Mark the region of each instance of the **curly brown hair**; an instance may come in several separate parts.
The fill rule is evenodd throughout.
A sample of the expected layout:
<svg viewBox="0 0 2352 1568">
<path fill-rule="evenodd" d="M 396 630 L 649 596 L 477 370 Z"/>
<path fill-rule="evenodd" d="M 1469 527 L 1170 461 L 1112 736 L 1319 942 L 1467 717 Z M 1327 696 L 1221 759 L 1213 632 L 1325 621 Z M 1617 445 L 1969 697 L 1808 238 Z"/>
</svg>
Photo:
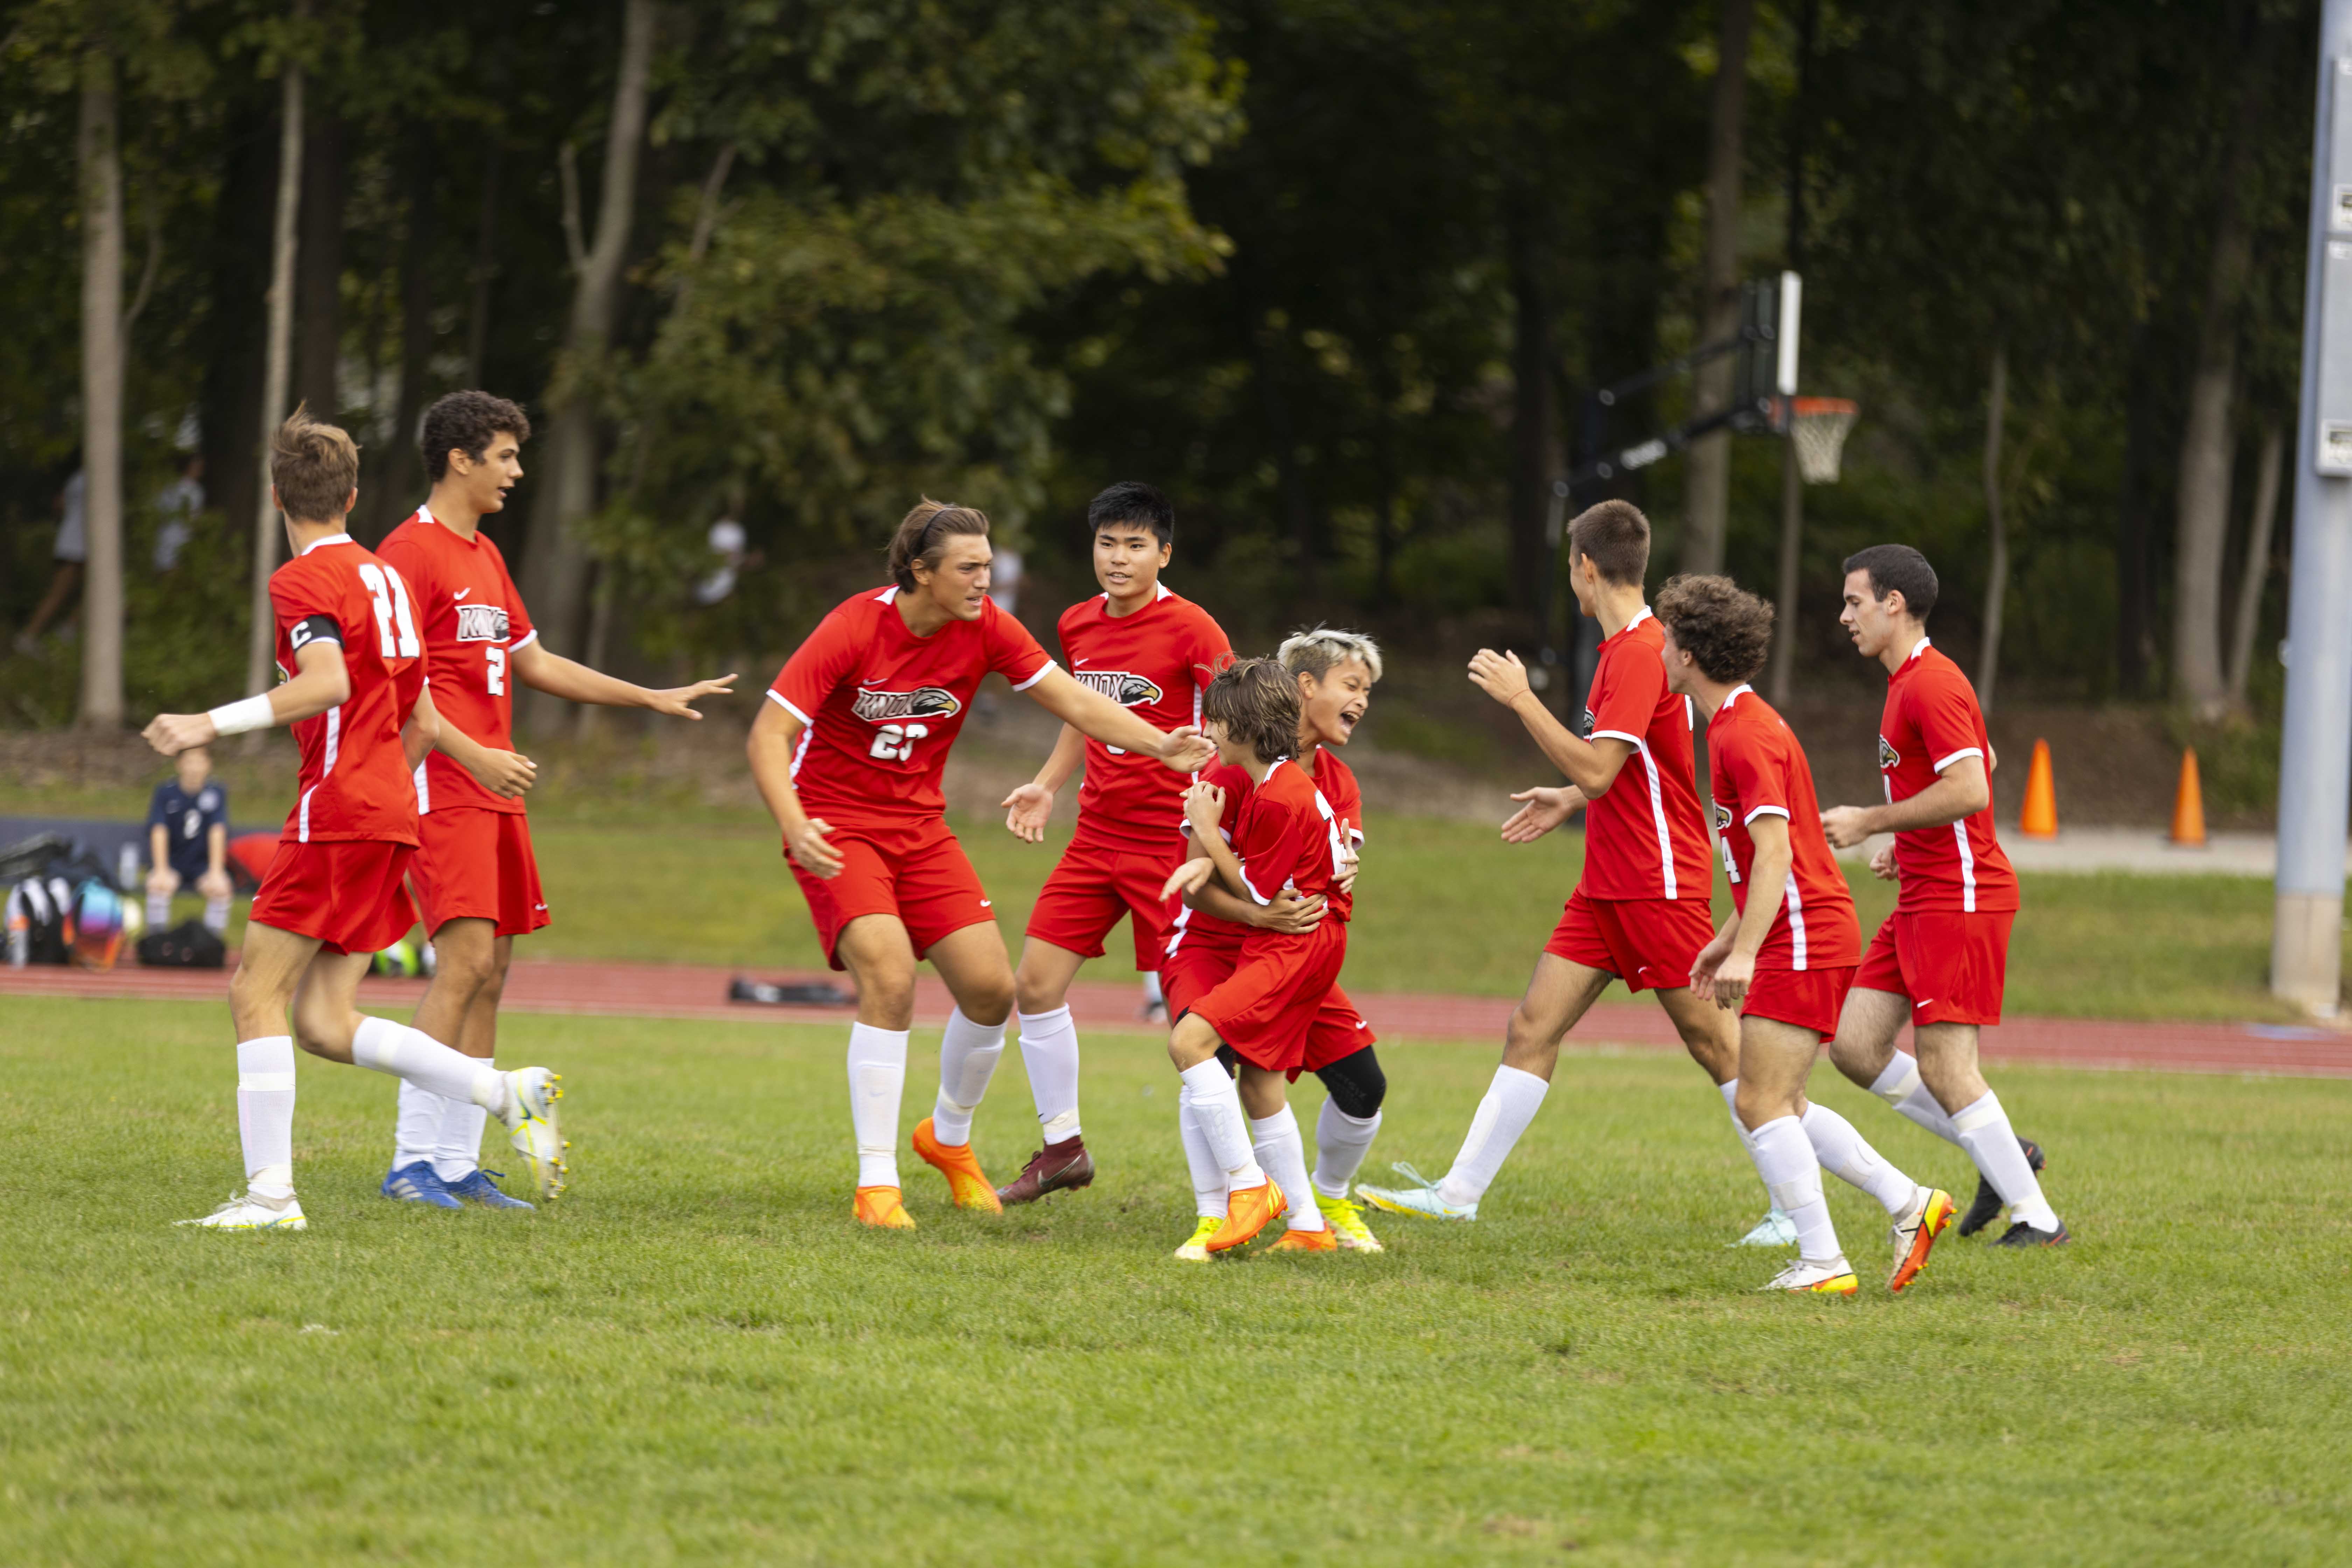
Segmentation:
<svg viewBox="0 0 2352 1568">
<path fill-rule="evenodd" d="M 464 450 L 472 461 L 481 461 L 497 434 L 512 435 L 519 444 L 531 437 L 530 422 L 521 408 L 512 402 L 480 390 L 466 390 L 445 395 L 427 408 L 419 427 L 418 447 L 429 482 L 437 483 L 446 475 L 451 450 Z"/>
<path fill-rule="evenodd" d="M 1217 723 L 1232 742 L 1248 744 L 1261 763 L 1270 763 L 1296 753 L 1299 719 L 1297 680 L 1277 658 L 1257 658 L 1237 660 L 1219 670 L 1202 694 L 1202 719 Z"/>
<path fill-rule="evenodd" d="M 1765 667 L 1770 647 L 1775 613 L 1773 605 L 1739 588 L 1730 578 L 1718 575 L 1684 574 L 1668 579 L 1654 599 L 1654 613 L 1679 647 L 1689 654 L 1709 680 L 1734 686 L 1750 680 Z"/>
</svg>

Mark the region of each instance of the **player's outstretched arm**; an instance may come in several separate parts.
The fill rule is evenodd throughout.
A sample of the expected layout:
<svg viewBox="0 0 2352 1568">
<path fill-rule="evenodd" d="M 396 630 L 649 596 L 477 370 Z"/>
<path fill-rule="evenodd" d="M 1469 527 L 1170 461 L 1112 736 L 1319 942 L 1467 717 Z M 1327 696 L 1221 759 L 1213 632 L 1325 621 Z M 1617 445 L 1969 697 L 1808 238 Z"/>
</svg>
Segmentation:
<svg viewBox="0 0 2352 1568">
<path fill-rule="evenodd" d="M 1755 960 L 1785 900 L 1792 854 L 1787 819 L 1772 814 L 1755 816 L 1747 826 L 1755 849 L 1748 879 L 1750 892 L 1733 932 L 1730 949 L 1713 971 L 1712 995 L 1719 1007 L 1735 1011 L 1744 998 L 1754 975 Z"/>
<path fill-rule="evenodd" d="M 1904 800 L 1868 807 L 1837 806 L 1822 812 L 1821 820 L 1831 844 L 1837 848 L 1852 847 L 1876 833 L 1908 831 L 1952 825 L 1984 809 L 1990 802 L 1989 778 L 1981 759 L 1972 755 L 1958 758 L 1944 768 L 1934 784 Z"/>
<path fill-rule="evenodd" d="M 1083 686 L 1058 667 L 1050 667 L 1026 694 L 1066 724 L 1108 745 L 1153 757 L 1173 771 L 1189 773 L 1199 772 L 1214 757 L 1214 748 L 1191 725 L 1162 732 L 1111 700 Z"/>
<path fill-rule="evenodd" d="M 1501 837 L 1508 843 L 1531 843 L 1564 824 L 1587 800 L 1582 791 L 1572 784 L 1559 787 L 1539 786 L 1513 794 L 1509 798 L 1523 803 L 1520 809 L 1502 825 Z"/>
<path fill-rule="evenodd" d="M 297 673 L 268 692 L 226 704 L 201 714 L 159 714 L 142 731 L 143 738 L 161 754 L 170 757 L 195 746 L 207 745 L 223 736 L 291 723 L 320 714 L 348 700 L 351 686 L 340 645 L 322 638 L 305 643 L 295 654 Z"/>
<path fill-rule="evenodd" d="M 529 686 L 569 700 L 605 706 L 646 708 L 670 716 L 698 720 L 702 715 L 691 705 L 704 697 L 729 694 L 739 676 L 731 674 L 675 689 L 648 689 L 609 676 L 546 649 L 540 639 L 509 652 L 509 665 L 516 676 Z"/>
<path fill-rule="evenodd" d="M 1061 727 L 1055 745 L 1034 779 L 1015 788 L 1001 804 L 1007 812 L 1005 826 L 1025 843 L 1041 844 L 1056 795 L 1083 762 L 1085 736 L 1066 722 Z"/>
<path fill-rule="evenodd" d="M 1605 795 L 1633 750 L 1632 743 L 1612 736 L 1589 742 L 1574 734 L 1537 698 L 1529 686 L 1524 666 L 1515 654 L 1481 648 L 1469 663 L 1469 679 L 1486 693 L 1515 713 L 1547 756 L 1588 800 Z"/>
<path fill-rule="evenodd" d="M 519 752 L 486 746 L 474 740 L 446 718 L 438 714 L 438 731 L 434 749 L 451 758 L 486 789 L 502 798 L 518 798 L 529 791 L 536 782 L 536 763 Z"/>
<path fill-rule="evenodd" d="M 765 700 L 747 739 L 747 755 L 756 784 L 782 833 L 793 862 L 823 879 L 839 874 L 845 862 L 826 840 L 833 829 L 822 819 L 809 818 L 798 799 L 793 778 L 793 758 L 804 724 L 778 702 Z"/>
</svg>

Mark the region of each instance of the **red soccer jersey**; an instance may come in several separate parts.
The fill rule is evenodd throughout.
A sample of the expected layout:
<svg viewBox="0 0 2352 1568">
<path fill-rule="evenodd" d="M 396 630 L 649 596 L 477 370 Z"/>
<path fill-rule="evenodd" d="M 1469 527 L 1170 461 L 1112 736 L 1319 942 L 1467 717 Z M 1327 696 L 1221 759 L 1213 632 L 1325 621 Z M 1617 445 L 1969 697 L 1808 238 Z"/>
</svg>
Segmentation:
<svg viewBox="0 0 2352 1568">
<path fill-rule="evenodd" d="M 1748 826 L 1763 816 L 1779 816 L 1788 823 L 1792 864 L 1779 895 L 1782 907 L 1756 957 L 1759 968 L 1803 971 L 1853 966 L 1861 961 L 1860 931 L 1850 889 L 1825 838 L 1808 760 L 1796 738 L 1778 712 L 1744 683 L 1728 695 L 1706 730 L 1716 823 L 1737 909 L 1746 910 L 1755 851 Z"/>
<path fill-rule="evenodd" d="M 1360 787 L 1351 771 L 1329 750 L 1318 745 L 1314 752 L 1312 780 L 1335 816 L 1349 850 L 1360 852 L 1364 840 L 1362 803 Z M 1329 913 L 1344 923 L 1352 916 L 1352 892 L 1340 890 L 1335 879 L 1327 901 Z"/>
<path fill-rule="evenodd" d="M 1895 862 L 1901 879 L 1897 910 L 1906 913 L 1926 910 L 2014 911 L 2020 905 L 2014 873 L 1996 839 L 1990 792 L 1990 745 L 1972 686 L 1958 666 L 1923 638 L 1908 658 L 1890 677 L 1880 731 L 1879 760 L 1888 802 L 1906 800 L 1932 785 L 1944 768 L 1965 757 L 1977 756 L 1987 767 L 1988 800 L 1983 809 L 1958 823 L 1895 834 Z"/>
<path fill-rule="evenodd" d="M 385 538 L 376 553 L 398 569 L 417 600 L 424 641 L 433 676 L 433 700 L 440 720 L 485 747 L 512 750 L 509 654 L 538 636 L 495 542 L 479 531 L 469 540 L 421 509 Z M 415 773 L 418 811 L 468 806 L 520 814 L 526 810 L 522 797 L 502 798 L 484 787 L 453 759 L 436 751 Z"/>
<path fill-rule="evenodd" d="M 1234 851 L 1241 862 L 1242 879 L 1252 898 L 1262 906 L 1287 889 L 1303 899 L 1330 894 L 1345 856 L 1345 828 L 1313 781 L 1289 759 L 1275 762 L 1263 781 L 1249 794 L 1234 833 Z"/>
<path fill-rule="evenodd" d="M 1582 889 L 1588 898 L 1623 900 L 1706 898 L 1711 886 L 1707 835 L 1696 792 L 1690 704 L 1665 687 L 1662 628 L 1645 606 L 1628 626 L 1601 643 L 1584 718 L 1585 739 L 1617 738 L 1635 747 L 1608 790 L 1587 806 Z"/>
<path fill-rule="evenodd" d="M 1028 689 L 1053 668 L 1053 662 L 1022 624 L 988 599 L 976 621 L 953 620 L 930 637 L 915 637 L 896 606 L 897 587 L 856 595 L 830 613 L 782 668 L 768 695 L 805 723 L 792 771 L 804 810 L 834 825 L 888 826 L 940 816 L 945 809 L 940 782 L 945 761 L 985 673 L 998 670 L 1019 690 Z"/>
<path fill-rule="evenodd" d="M 1173 954 L 1180 950 L 1237 952 L 1248 928 L 1180 903 L 1173 913 L 1167 953 Z M 1213 761 L 1199 778 L 1225 792 L 1219 829 L 1227 845 L 1234 844 L 1243 811 L 1254 786 L 1246 772 L 1239 767 Z M 1180 801 L 1175 817 L 1179 833 L 1190 837 L 1191 825 L 1183 816 Z"/>
<path fill-rule="evenodd" d="M 298 801 L 281 836 L 301 843 L 377 839 L 413 846 L 418 842 L 415 790 L 399 736 L 425 683 L 426 665 L 411 595 L 397 571 L 341 532 L 314 542 L 271 575 L 269 592 L 277 624 L 276 658 L 282 679 L 298 671 L 296 651 L 313 641 L 334 640 L 341 646 L 350 690 L 342 704 L 290 726 L 300 751 Z"/>
<path fill-rule="evenodd" d="M 1201 692 L 1231 648 L 1225 635 L 1207 612 L 1160 584 L 1156 599 L 1126 616 L 1112 616 L 1106 594 L 1073 605 L 1061 616 L 1057 633 L 1073 678 L 1163 731 L 1200 722 Z M 1087 738 L 1076 841 L 1118 848 L 1181 855 L 1181 840 L 1167 826 L 1171 817 L 1181 823 L 1181 797 L 1189 781 L 1151 759 Z"/>
</svg>

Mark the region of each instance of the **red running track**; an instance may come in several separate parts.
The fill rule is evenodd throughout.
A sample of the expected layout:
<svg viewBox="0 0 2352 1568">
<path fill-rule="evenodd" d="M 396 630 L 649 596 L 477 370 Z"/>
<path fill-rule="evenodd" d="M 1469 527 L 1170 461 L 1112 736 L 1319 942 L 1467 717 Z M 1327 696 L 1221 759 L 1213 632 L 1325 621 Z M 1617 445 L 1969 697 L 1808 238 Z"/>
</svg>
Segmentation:
<svg viewBox="0 0 2352 1568">
<path fill-rule="evenodd" d="M 2352 1078 L 2352 1034 L 2326 1027 L 2248 1024 L 2162 1023 L 2021 1017 L 1984 1031 L 1981 1048 L 1988 1058 L 2077 1068 Z M 846 1022 L 847 1008 L 768 1006 L 727 1001 L 730 979 L 751 972 L 708 966 L 524 961 L 512 965 L 504 1005 L 518 1012 L 748 1022 Z M 0 970 L 0 998 L 26 995 L 225 1001 L 226 972 L 125 968 L 104 972 L 44 966 Z M 1500 1040 L 1514 1004 L 1510 999 L 1440 994 L 1357 992 L 1354 996 L 1377 1032 L 1388 1040 Z M 1644 1001 L 1597 1005 L 1571 1037 L 1578 1044 L 1675 1050 L 1680 1043 L 1661 1009 Z M 1078 1023 L 1089 1031 L 1157 1032 L 1138 1017 L 1139 988 L 1132 983 L 1075 985 L 1069 999 Z M 361 988 L 363 1004 L 388 1007 L 413 1006 L 424 991 L 424 982 L 370 979 Z M 918 1021 L 943 1024 L 952 1003 L 941 983 L 926 973 L 918 986 Z M 831 981 L 845 985 L 845 977 L 760 972 L 753 977 L 774 982 Z"/>
</svg>

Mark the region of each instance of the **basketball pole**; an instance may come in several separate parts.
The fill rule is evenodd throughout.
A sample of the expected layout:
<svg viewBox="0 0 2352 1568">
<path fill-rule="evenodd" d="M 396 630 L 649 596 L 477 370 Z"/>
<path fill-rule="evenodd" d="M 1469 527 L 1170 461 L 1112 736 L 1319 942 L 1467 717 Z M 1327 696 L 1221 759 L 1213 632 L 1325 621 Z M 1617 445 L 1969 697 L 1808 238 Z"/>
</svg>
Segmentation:
<svg viewBox="0 0 2352 1568">
<path fill-rule="evenodd" d="M 2336 1015 L 2340 996 L 2347 805 L 2352 805 L 2352 617 L 2344 607 L 2352 602 L 2352 0 L 2323 0 L 2308 246 L 2279 809 L 2272 983 L 2273 993 L 2325 1017 Z"/>
</svg>

